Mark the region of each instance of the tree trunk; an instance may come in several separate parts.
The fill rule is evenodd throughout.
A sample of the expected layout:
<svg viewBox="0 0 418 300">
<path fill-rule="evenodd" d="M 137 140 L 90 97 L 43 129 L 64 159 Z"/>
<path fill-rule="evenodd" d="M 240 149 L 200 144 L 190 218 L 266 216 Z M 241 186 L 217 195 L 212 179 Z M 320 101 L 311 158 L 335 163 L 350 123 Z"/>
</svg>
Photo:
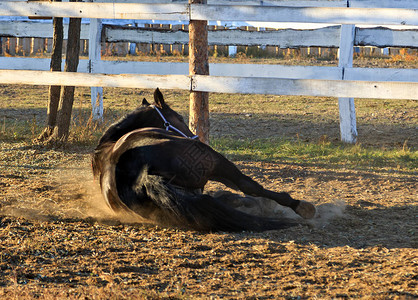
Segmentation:
<svg viewBox="0 0 418 300">
<path fill-rule="evenodd" d="M 60 94 L 61 86 L 50 86 L 49 91 L 47 113 L 47 122 L 46 127 L 37 139 L 37 141 L 44 141 L 48 139 L 51 135 L 56 124 L 58 107 L 60 98 Z M 61 71 L 62 58 L 63 38 L 63 18 L 53 18 L 53 44 L 50 67 L 50 71 Z M 56 2 L 60 2 L 62 0 L 55 0 Z"/>
<path fill-rule="evenodd" d="M 207 21 L 202 21 L 190 20 L 189 25 L 189 74 L 193 75 L 197 74 L 202 75 L 209 75 L 208 50 L 208 44 Z M 205 143 L 209 143 L 209 94 L 206 92 L 194 92 L 192 91 L 190 95 L 190 103 L 189 126 L 192 132 L 199 136 L 200 140 Z M 208 0 L 189 0 L 189 4 L 196 3 L 206 4 Z"/>
<path fill-rule="evenodd" d="M 72 108 L 74 100 L 74 94 L 75 86 L 64 86 L 61 91 L 56 125 L 54 131 L 49 141 L 51 143 L 65 143 L 68 138 L 71 120 Z M 68 33 L 68 38 L 66 55 L 65 72 L 76 72 L 79 61 L 80 42 L 81 18 L 70 18 Z M 70 1 L 73 2 L 77 2 L 74 0 Z"/>
</svg>

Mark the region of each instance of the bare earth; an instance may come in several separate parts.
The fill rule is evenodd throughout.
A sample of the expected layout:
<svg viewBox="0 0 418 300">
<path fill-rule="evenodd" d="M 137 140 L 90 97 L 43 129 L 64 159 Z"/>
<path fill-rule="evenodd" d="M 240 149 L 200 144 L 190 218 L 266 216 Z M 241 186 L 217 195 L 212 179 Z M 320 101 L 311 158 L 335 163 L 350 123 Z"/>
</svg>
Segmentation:
<svg viewBox="0 0 418 300">
<path fill-rule="evenodd" d="M 283 162 L 235 161 L 242 171 L 270 189 L 290 192 L 294 198 L 311 201 L 318 206 L 319 215 L 313 221 L 305 221 L 288 211 L 271 204 L 261 206 L 255 200 L 242 209 L 256 213 L 294 218 L 301 225 L 282 231 L 227 233 L 202 233 L 159 227 L 125 216 L 116 216 L 105 207 L 90 174 L 88 149 L 73 147 L 64 151 L 56 151 L 15 141 L 0 141 L 0 299 L 31 298 L 115 299 L 119 298 L 214 299 L 258 299 L 355 298 L 378 299 L 412 299 L 418 297 L 417 178 L 414 172 L 392 169 L 367 170 L 349 168 L 343 165 L 337 168 L 307 164 L 291 164 Z M 412 127 L 404 129 L 393 126 L 388 144 L 401 143 L 411 138 Z M 326 132 L 332 139 L 338 132 L 333 121 L 324 120 L 319 127 L 311 127 L 312 135 Z M 385 135 L 376 136 L 376 132 L 364 130 L 361 137 L 364 141 L 385 145 Z M 299 128 L 307 125 L 296 122 L 284 129 L 291 132 L 307 132 Z M 267 134 L 262 121 L 257 129 L 253 123 L 251 131 Z M 219 134 L 221 125 L 214 119 L 213 126 L 214 134 Z M 207 189 L 215 191 L 224 187 L 212 182 Z M 233 129 L 234 134 L 246 129 L 238 126 Z M 408 111 L 409 116 L 416 119 L 417 113 Z M 400 116 L 393 113 L 394 122 Z"/>
</svg>

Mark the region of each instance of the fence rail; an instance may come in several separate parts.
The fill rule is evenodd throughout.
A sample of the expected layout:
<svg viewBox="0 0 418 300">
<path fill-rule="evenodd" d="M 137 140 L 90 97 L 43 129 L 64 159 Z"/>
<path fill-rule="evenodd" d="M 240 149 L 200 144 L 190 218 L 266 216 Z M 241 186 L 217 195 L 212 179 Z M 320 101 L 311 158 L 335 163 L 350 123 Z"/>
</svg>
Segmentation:
<svg viewBox="0 0 418 300">
<path fill-rule="evenodd" d="M 334 25 L 320 28 L 309 28 L 302 30 L 287 28 L 275 30 L 266 30 L 260 31 L 240 29 L 219 28 L 209 29 L 208 36 L 209 45 L 243 45 L 247 46 L 258 45 L 276 46 L 281 48 L 320 47 L 326 48 L 339 47 L 341 26 Z M 103 24 L 103 42 L 122 42 L 168 44 L 188 44 L 188 31 L 178 26 L 170 28 L 152 27 L 147 28 L 130 26 Z M 379 26 L 372 28 L 356 27 L 356 31 L 354 43 L 355 46 L 396 47 L 418 48 L 418 27 L 402 29 Z M 16 37 L 51 38 L 53 33 L 51 24 L 22 21 L 0 21 L 0 37 Z M 82 24 L 81 39 L 89 39 L 90 24 Z M 65 26 L 64 33 L 66 38 L 67 29 Z"/>
<path fill-rule="evenodd" d="M 207 4 L 238 5 L 247 5 L 270 6 L 286 6 L 309 7 L 345 7 L 368 8 L 372 7 L 381 8 L 405 8 L 418 9 L 418 3 L 414 0 L 207 0 Z M 152 4 L 156 2 L 155 0 L 91 0 L 88 2 L 105 3 L 112 3 L 116 2 L 121 3 L 148 3 Z M 182 3 L 187 4 L 189 0 L 158 0 L 158 3 Z M 26 0 L 4 0 L 8 2 L 21 2 Z M 69 2 L 69 0 L 62 0 L 62 2 Z"/>
<path fill-rule="evenodd" d="M 168 89 L 179 89 L 202 92 L 238 93 L 253 94 L 264 94 L 281 95 L 300 95 L 346 97 L 362 97 L 367 92 L 371 98 L 391 99 L 409 99 L 418 100 L 418 94 L 410 95 L 410 90 L 416 88 L 416 84 L 409 82 L 352 81 L 346 80 L 342 81 L 336 80 L 302 79 L 248 77 L 193 75 L 156 75 L 122 74 L 115 75 L 103 74 L 70 73 L 41 71 L 15 70 L 0 70 L 0 82 L 7 84 L 14 84 L 49 85 L 92 86 L 122 87 L 129 88 L 154 88 L 158 85 Z"/>
<path fill-rule="evenodd" d="M 0 7 L 0 16 L 23 16 L 46 17 L 57 16 L 79 18 L 126 19 L 140 19 L 179 20 L 183 21 L 194 20 L 224 20 L 270 22 L 320 23 L 386 25 L 418 25 L 418 10 L 401 8 L 364 8 L 342 7 L 299 7 L 277 6 L 233 5 L 171 4 L 164 4 L 156 3 L 152 4 L 134 3 L 87 3 L 79 2 L 75 3 L 65 2 L 1 2 Z"/>
<path fill-rule="evenodd" d="M 327 57 L 336 57 L 340 38 L 341 26 L 337 25 L 321 27 L 314 27 L 309 25 L 289 27 L 289 23 L 268 24 L 277 28 L 259 28 L 251 26 L 229 27 L 212 25 L 208 27 L 208 42 L 211 51 L 224 55 L 235 55 L 238 50 L 247 52 L 270 57 L 291 55 Z M 165 54 L 188 54 L 188 25 L 174 24 L 176 25 L 148 23 L 133 21 L 131 24 L 103 24 L 102 45 L 102 53 L 109 55 L 143 54 L 153 52 L 161 52 Z M 12 55 L 36 55 L 50 52 L 52 48 L 52 27 L 51 22 L 37 22 L 22 20 L 0 20 L 0 56 L 3 52 Z M 399 54 L 401 48 L 409 48 L 406 53 L 415 54 L 418 48 L 418 28 L 402 26 L 407 28 L 400 29 L 398 25 L 393 27 L 356 27 L 354 46 L 367 46 L 355 48 L 359 53 L 372 56 L 378 55 Z M 84 55 L 88 52 L 90 25 L 87 23 L 83 23 L 81 30 L 82 45 L 80 54 Z M 64 38 L 66 38 L 67 28 L 65 23 L 64 28 Z M 289 51 L 290 47 L 299 51 Z M 252 23 L 243 23 L 248 26 Z"/>
<path fill-rule="evenodd" d="M 259 1 L 251 1 L 251 5 L 241 5 L 242 2 L 224 0 L 221 6 L 220 1 L 209 1 L 209 5 L 198 5 L 167 1 L 163 4 L 131 3 L 0 2 L 0 16 L 54 16 L 92 18 L 90 25 L 84 23 L 82 36 L 90 40 L 90 60 L 81 60 L 79 67 L 80 73 L 55 73 L 47 71 L 49 60 L 39 59 L 0 57 L 0 83 L 8 83 L 76 85 L 147 88 L 154 87 L 184 89 L 194 91 L 325 96 L 339 97 L 342 140 L 352 142 L 356 140 L 354 97 L 392 99 L 418 99 L 418 69 L 369 69 L 352 67 L 353 46 L 358 45 L 413 47 L 417 47 L 418 5 L 415 1 L 308 1 L 264 1 L 278 6 L 257 5 Z M 194 75 L 188 76 L 187 64 L 177 63 L 162 63 L 103 61 L 97 53 L 100 46 L 101 21 L 97 18 L 172 20 L 186 22 L 192 19 L 206 20 L 259 21 L 279 22 L 322 23 L 333 25 L 309 30 L 288 29 L 257 32 L 247 32 L 239 30 L 210 31 L 209 43 L 235 45 L 273 45 L 281 47 L 302 47 L 306 46 L 339 47 L 340 59 L 338 67 L 324 67 L 211 64 L 211 76 Z M 158 43 L 188 43 L 188 33 L 181 30 L 152 30 L 141 28 L 117 27 L 104 25 L 104 41 L 120 42 L 127 41 L 140 43 L 150 41 Z M 53 33 L 41 23 L 33 23 L 30 28 L 20 21 L 7 24 L 0 23 L 0 35 L 48 36 Z M 399 28 L 378 27 L 372 28 L 357 27 L 350 24 L 383 25 L 398 25 Z M 306 7 L 288 5 L 306 3 Z M 42 27 L 41 33 L 34 33 Z M 98 93 L 92 91 L 92 97 Z M 235 5 L 222 5 L 226 3 Z"/>
</svg>

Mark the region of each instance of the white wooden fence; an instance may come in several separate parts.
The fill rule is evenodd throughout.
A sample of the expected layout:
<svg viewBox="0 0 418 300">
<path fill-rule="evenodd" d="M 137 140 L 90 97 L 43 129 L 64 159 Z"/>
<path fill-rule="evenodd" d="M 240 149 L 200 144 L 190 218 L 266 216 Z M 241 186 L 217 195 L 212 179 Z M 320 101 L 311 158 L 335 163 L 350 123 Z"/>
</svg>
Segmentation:
<svg viewBox="0 0 418 300">
<path fill-rule="evenodd" d="M 109 3 L 32 2 L 14 1 L 0 2 L 0 16 L 53 16 L 91 18 L 90 24 L 83 27 L 82 37 L 89 39 L 89 60 L 81 60 L 78 73 L 61 73 L 49 72 L 49 59 L 0 57 L 0 83 L 23 84 L 92 86 L 93 114 L 100 117 L 102 113 L 102 87 L 152 88 L 157 87 L 212 92 L 323 96 L 339 97 L 341 137 L 345 142 L 355 142 L 357 135 L 355 120 L 354 98 L 409 99 L 418 100 L 418 69 L 406 69 L 352 68 L 353 45 L 370 45 L 380 47 L 409 47 L 418 48 L 418 0 L 365 0 L 361 1 L 321 0 L 304 1 L 280 0 L 262 1 L 272 6 L 261 5 L 260 1 L 243 1 L 223 0 L 223 5 L 218 1 L 211 1 L 206 5 L 188 4 L 183 1 L 159 1 L 160 3 L 147 4 L 148 0 L 134 1 L 142 3 L 124 3 L 102 0 Z M 220 64 L 210 64 L 210 76 L 196 75 L 188 76 L 188 65 L 183 63 L 130 62 L 122 61 L 105 61 L 100 59 L 100 47 L 102 27 L 101 19 L 151 19 L 186 22 L 190 19 L 216 21 L 315 23 L 317 29 L 305 30 L 289 29 L 287 23 L 280 31 L 246 32 L 232 29 L 209 34 L 209 41 L 214 44 L 237 45 L 247 44 L 273 45 L 284 47 L 317 46 L 326 47 L 340 47 L 339 67 Z M 188 34 L 181 31 L 151 31 L 140 28 L 122 28 L 106 27 L 104 38 L 108 41 L 121 41 L 167 43 L 187 43 Z M 21 31 L 43 37 L 52 35 L 51 29 L 38 30 L 32 22 L 30 28 Z M 22 23 L 0 25 L 0 32 L 13 29 L 22 28 Z"/>
</svg>

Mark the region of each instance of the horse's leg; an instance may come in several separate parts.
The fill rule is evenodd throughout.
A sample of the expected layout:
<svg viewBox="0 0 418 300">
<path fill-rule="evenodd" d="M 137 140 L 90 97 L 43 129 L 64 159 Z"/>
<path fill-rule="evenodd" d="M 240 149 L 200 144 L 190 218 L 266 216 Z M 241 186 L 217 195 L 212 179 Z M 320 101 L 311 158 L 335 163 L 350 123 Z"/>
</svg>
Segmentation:
<svg viewBox="0 0 418 300">
<path fill-rule="evenodd" d="M 314 217 L 316 211 L 315 206 L 308 202 L 294 199 L 286 192 L 276 192 L 268 190 L 252 179 L 244 174 L 231 162 L 221 156 L 218 161 L 210 179 L 221 182 L 232 188 L 241 190 L 245 194 L 252 196 L 268 198 L 276 202 L 281 205 L 292 208 L 295 212 L 304 218 L 309 219 Z"/>
</svg>

